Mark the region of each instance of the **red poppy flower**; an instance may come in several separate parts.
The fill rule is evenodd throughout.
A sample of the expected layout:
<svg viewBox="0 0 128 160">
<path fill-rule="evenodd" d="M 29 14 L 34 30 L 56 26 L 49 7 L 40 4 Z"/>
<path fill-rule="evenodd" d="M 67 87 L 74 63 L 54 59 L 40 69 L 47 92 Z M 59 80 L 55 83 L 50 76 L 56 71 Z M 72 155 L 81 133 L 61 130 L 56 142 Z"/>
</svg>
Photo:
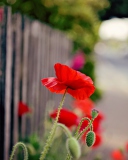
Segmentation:
<svg viewBox="0 0 128 160">
<path fill-rule="evenodd" d="M 100 122 L 105 119 L 105 117 L 103 113 L 99 111 L 99 113 L 95 120 L 98 120 L 96 121 Z"/>
<path fill-rule="evenodd" d="M 84 100 L 74 100 L 73 105 L 73 107 L 80 109 L 85 116 L 87 115 L 91 115 L 91 112 L 94 107 L 94 104 L 92 100 L 88 98 Z"/>
<path fill-rule="evenodd" d="M 78 125 L 79 121 L 79 117 L 75 114 L 69 110 L 65 109 L 62 109 L 60 112 L 60 114 L 58 122 L 63 124 L 67 126 L 67 127 L 71 127 L 75 125 L 76 127 Z M 50 117 L 54 119 L 56 118 L 57 114 L 57 110 L 54 110 L 51 114 L 50 112 Z"/>
<path fill-rule="evenodd" d="M 101 123 L 104 119 L 104 117 L 103 113 L 99 112 L 98 116 L 96 117 L 93 123 L 93 129 L 95 132 L 99 132 L 100 131 L 101 133 Z"/>
<path fill-rule="evenodd" d="M 114 152 L 113 150 L 111 154 L 112 160 L 125 160 L 125 158 L 123 154 L 120 150 L 114 150 Z"/>
<path fill-rule="evenodd" d="M 74 97 L 74 98 L 82 100 L 87 98 L 91 96 L 94 92 L 95 88 L 93 84 L 93 82 L 90 77 L 86 76 L 86 75 L 72 69 L 65 65 L 59 64 L 61 63 L 56 63 L 54 66 L 57 78 L 53 77 L 45 78 L 41 80 L 44 86 L 46 86 L 51 92 L 60 93 L 64 93 L 66 89 L 67 88 L 68 88 L 67 93 L 68 93 Z"/>
<path fill-rule="evenodd" d="M 93 148 L 99 147 L 102 143 L 102 138 L 101 134 L 100 134 L 96 132 L 95 135 L 96 135 L 96 139 L 95 142 L 92 147 Z"/>
<path fill-rule="evenodd" d="M 102 131 L 101 127 L 101 123 L 95 119 L 93 123 L 93 128 L 94 132 L 101 132 Z"/>
<path fill-rule="evenodd" d="M 31 108 L 30 108 L 25 104 L 23 102 L 19 102 L 18 109 L 18 116 L 22 116 L 22 115 L 27 113 L 32 112 Z"/>
</svg>

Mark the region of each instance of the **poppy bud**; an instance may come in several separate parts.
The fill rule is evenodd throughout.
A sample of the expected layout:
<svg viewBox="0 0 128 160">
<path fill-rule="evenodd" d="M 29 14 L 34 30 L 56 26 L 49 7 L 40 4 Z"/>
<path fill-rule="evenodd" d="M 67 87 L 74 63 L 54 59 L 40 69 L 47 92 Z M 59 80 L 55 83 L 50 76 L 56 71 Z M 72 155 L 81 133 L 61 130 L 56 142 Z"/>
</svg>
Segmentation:
<svg viewBox="0 0 128 160">
<path fill-rule="evenodd" d="M 67 149 L 73 158 L 79 159 L 78 158 L 80 157 L 81 153 L 80 145 L 79 144 L 76 138 L 72 137 L 70 138 L 68 138 L 66 144 Z"/>
<path fill-rule="evenodd" d="M 94 146 L 93 145 L 95 142 L 95 138 L 96 140 L 95 135 L 95 133 L 93 131 L 89 131 L 86 136 L 86 143 L 88 147 Z"/>
<path fill-rule="evenodd" d="M 92 112 L 92 118 L 94 119 L 98 116 L 99 112 L 95 109 L 93 109 Z"/>
</svg>

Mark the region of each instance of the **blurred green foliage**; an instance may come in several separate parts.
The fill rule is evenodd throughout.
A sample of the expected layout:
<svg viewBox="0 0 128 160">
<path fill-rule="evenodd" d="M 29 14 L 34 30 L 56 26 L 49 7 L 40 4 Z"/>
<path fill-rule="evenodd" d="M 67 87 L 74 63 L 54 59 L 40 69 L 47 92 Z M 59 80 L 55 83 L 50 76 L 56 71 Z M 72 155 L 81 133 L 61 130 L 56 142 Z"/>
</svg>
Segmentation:
<svg viewBox="0 0 128 160">
<path fill-rule="evenodd" d="M 40 156 L 41 152 L 41 148 L 42 148 L 39 137 L 35 134 L 32 135 L 24 138 L 25 139 L 20 139 L 20 141 L 22 141 L 26 146 L 28 150 L 29 159 L 34 160 L 38 160 Z M 21 149 L 20 149 L 18 153 L 18 160 L 22 160 L 23 158 L 23 153 Z"/>
<path fill-rule="evenodd" d="M 19 140 L 26 144 L 26 146 L 28 150 L 29 159 L 32 160 L 39 160 L 41 153 L 43 150 L 43 149 L 45 142 L 39 138 L 40 137 L 36 134 L 32 134 L 34 135 L 31 135 L 23 139 L 21 139 Z M 66 148 L 66 144 L 65 146 L 66 140 L 66 136 L 64 134 L 60 134 L 57 138 L 56 136 L 55 138 L 52 145 L 51 149 L 50 149 L 48 154 L 47 154 L 45 159 L 48 160 L 52 160 L 63 159 L 65 158 L 67 153 Z M 20 149 L 18 153 L 18 160 L 22 160 L 23 158 L 23 153 L 21 149 Z"/>
<path fill-rule="evenodd" d="M 74 48 L 75 50 L 80 48 L 81 49 L 87 54 L 91 53 L 95 43 L 96 43 L 98 37 L 97 32 L 98 34 L 98 28 L 100 23 L 98 15 L 99 12 L 105 8 L 108 7 L 109 2 L 108 4 L 107 0 L 102 0 L 99 4 L 99 0 L 8 0 L 8 4 L 11 5 L 13 13 L 14 12 L 18 12 L 16 11 L 26 14 L 35 19 L 37 19 L 49 25 L 54 28 L 56 28 L 65 32 L 74 42 Z"/>
<path fill-rule="evenodd" d="M 83 50 L 86 55 L 88 55 L 89 59 L 82 71 L 84 73 L 85 73 L 91 77 L 94 81 L 95 83 L 94 65 L 93 61 L 91 57 L 91 54 L 93 50 L 94 46 L 98 39 L 98 30 L 100 23 L 99 17 L 98 16 L 99 12 L 100 12 L 109 6 L 109 4 L 107 0 L 103 0 L 99 2 L 99 0 L 2 0 L 6 5 L 10 5 L 12 7 L 12 11 L 15 12 L 20 12 L 27 15 L 33 19 L 37 19 L 42 22 L 47 24 L 54 28 L 56 28 L 64 32 L 73 42 L 73 51 L 71 52 L 75 53 L 78 49 Z M 96 89 L 96 91 L 92 97 L 94 101 L 99 99 L 101 94 Z"/>
<path fill-rule="evenodd" d="M 91 56 L 91 58 L 87 57 L 87 60 L 83 68 L 84 69 L 79 70 L 83 73 L 84 73 L 92 78 L 92 79 L 95 83 L 95 62 L 92 58 Z M 90 98 L 95 102 L 101 98 L 102 94 L 102 93 L 100 89 L 96 88 L 96 89 L 94 93 Z"/>
<path fill-rule="evenodd" d="M 100 11 L 99 15 L 101 20 L 106 20 L 114 17 L 123 18 L 128 18 L 128 0 L 108 0 L 110 4 L 109 7 L 104 10 Z"/>
</svg>

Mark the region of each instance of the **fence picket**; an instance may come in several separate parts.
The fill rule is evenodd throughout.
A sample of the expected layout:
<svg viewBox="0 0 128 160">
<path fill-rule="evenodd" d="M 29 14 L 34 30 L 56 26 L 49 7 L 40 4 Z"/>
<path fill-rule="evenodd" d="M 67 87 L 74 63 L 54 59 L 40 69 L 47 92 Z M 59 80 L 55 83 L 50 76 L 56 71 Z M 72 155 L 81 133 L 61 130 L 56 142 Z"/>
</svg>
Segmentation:
<svg viewBox="0 0 128 160">
<path fill-rule="evenodd" d="M 22 99 L 23 103 L 27 104 L 28 100 L 27 102 L 27 89 L 28 87 L 27 88 L 28 83 L 27 85 L 28 75 L 28 65 L 29 59 L 28 52 L 29 48 L 28 50 L 29 44 L 29 34 L 30 30 L 29 25 L 29 21 L 26 19 L 23 20 L 27 23 L 24 23 L 23 42 L 23 56 L 22 69 L 22 73 L 21 77 L 22 83 Z M 21 129 L 21 133 L 23 138 L 25 136 L 26 120 L 26 116 L 25 114 L 22 118 Z"/>
<path fill-rule="evenodd" d="M 22 39 L 21 24 L 21 16 L 18 14 L 16 14 L 16 22 L 15 29 L 14 31 L 16 36 L 15 39 L 16 37 L 15 44 L 15 61 L 14 74 L 15 72 L 14 77 L 14 106 L 13 110 L 14 114 L 13 125 L 14 123 L 13 130 L 13 136 L 14 134 L 13 144 L 15 144 L 18 140 L 18 104 L 20 100 L 20 86 L 21 70 L 21 55 Z"/>
<path fill-rule="evenodd" d="M 12 9 L 8 8 L 7 15 L 7 33 L 6 42 L 7 40 L 6 45 L 6 68 L 5 75 L 6 73 L 5 77 L 6 75 L 5 84 L 5 128 L 4 133 L 5 131 L 4 146 L 4 154 L 5 160 L 8 160 L 9 156 L 10 139 L 10 129 L 11 113 L 10 115 L 11 111 L 11 89 L 12 79 L 11 75 L 12 71 L 12 56 L 13 58 L 12 51 L 12 29 L 11 18 L 12 20 L 11 14 L 11 10 Z"/>
</svg>

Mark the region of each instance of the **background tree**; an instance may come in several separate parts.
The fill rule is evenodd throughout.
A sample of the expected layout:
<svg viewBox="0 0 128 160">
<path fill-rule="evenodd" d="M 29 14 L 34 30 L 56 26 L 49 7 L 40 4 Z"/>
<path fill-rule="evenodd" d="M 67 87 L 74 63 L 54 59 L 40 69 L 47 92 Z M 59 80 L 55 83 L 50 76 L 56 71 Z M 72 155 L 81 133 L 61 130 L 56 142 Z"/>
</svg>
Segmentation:
<svg viewBox="0 0 128 160">
<path fill-rule="evenodd" d="M 11 6 L 13 12 L 20 12 L 24 14 L 27 14 L 31 18 L 40 20 L 40 21 L 49 25 L 54 28 L 56 28 L 64 32 L 74 43 L 73 49 L 73 53 L 75 53 L 78 49 L 83 50 L 86 55 L 86 63 L 84 67 L 81 71 L 86 74 L 89 75 L 95 82 L 95 74 L 94 69 L 95 63 L 94 63 L 92 54 L 94 46 L 98 39 L 98 30 L 100 23 L 99 17 L 98 15 L 100 11 L 109 6 L 109 4 L 107 0 L 102 0 L 99 4 L 99 0 L 8 0 L 8 4 L 5 0 L 3 0 L 4 3 Z M 99 92 L 97 90 L 94 95 L 93 93 L 92 100 L 97 100 L 100 96 Z"/>
<path fill-rule="evenodd" d="M 99 16 L 100 14 L 100 19 L 102 20 L 106 20 L 114 17 L 123 18 L 128 17 L 128 1 L 126 0 L 108 0 L 110 5 L 109 7 L 104 10 L 100 11 L 99 14 L 100 12 Z"/>
</svg>

